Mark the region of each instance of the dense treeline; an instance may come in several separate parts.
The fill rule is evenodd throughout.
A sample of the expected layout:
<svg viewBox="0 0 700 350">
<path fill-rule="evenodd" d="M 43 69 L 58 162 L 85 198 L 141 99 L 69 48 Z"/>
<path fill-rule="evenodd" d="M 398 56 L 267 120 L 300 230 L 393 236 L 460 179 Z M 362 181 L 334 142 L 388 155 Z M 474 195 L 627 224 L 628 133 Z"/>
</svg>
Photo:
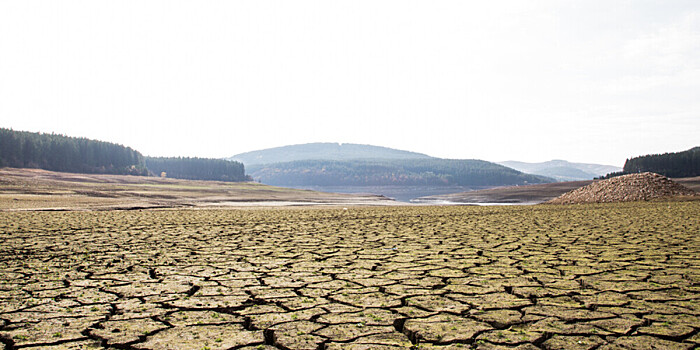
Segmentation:
<svg viewBox="0 0 700 350">
<path fill-rule="evenodd" d="M 144 163 L 144 158 L 139 152 L 124 146 L 112 143 L 55 134 L 48 134 L 18 131 L 4 128 L 0 128 L 0 167 L 35 168 L 55 171 L 84 173 L 146 175 L 147 171 Z"/>
<path fill-rule="evenodd" d="M 421 185 L 440 186 L 458 185 L 463 186 L 482 186 L 517 185 L 553 182 L 553 180 L 542 176 L 526 174 L 504 166 L 480 160 L 459 160 L 428 158 L 424 159 L 376 159 L 339 161 L 317 160 L 307 160 L 252 166 L 247 169 L 254 179 L 266 184 L 281 186 L 377 186 L 398 185 L 417 186 Z"/>
<path fill-rule="evenodd" d="M 238 181 L 245 181 L 250 179 L 246 177 L 243 163 L 219 159 L 178 157 L 146 157 L 146 165 L 149 170 L 157 176 L 161 175 L 163 172 L 165 176 L 172 178 L 196 180 Z"/>
<path fill-rule="evenodd" d="M 603 178 L 609 178 L 627 174 L 645 172 L 654 172 L 665 176 L 678 178 L 700 176 L 700 147 L 696 147 L 689 150 L 681 152 L 648 155 L 627 159 L 622 172 L 617 172 L 608 174 Z"/>
<path fill-rule="evenodd" d="M 128 147 L 108 142 L 51 134 L 36 133 L 0 128 L 0 167 L 33 168 L 64 172 L 85 173 L 141 175 L 149 175 L 149 172 L 158 176 L 164 171 L 167 177 L 196 180 L 247 181 L 243 164 L 226 160 L 197 158 L 145 158 L 141 153 Z"/>
</svg>

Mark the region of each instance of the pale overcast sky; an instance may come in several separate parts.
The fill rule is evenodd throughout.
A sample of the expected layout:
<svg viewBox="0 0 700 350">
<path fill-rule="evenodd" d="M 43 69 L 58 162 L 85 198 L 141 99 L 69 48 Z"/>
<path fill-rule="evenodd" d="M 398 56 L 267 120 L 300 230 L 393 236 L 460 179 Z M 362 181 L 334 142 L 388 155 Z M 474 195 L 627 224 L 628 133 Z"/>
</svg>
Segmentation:
<svg viewBox="0 0 700 350">
<path fill-rule="evenodd" d="M 358 1 L 188 1 L 10 0 L 0 2 L 0 127 L 87 137 L 125 144 L 152 156 L 224 157 L 257 149 L 317 141 L 371 144 L 409 150 L 447 158 L 536 161 L 555 159 L 621 165 L 628 156 L 677 151 L 700 145 L 700 0 L 619 1 L 615 0 L 545 1 Z"/>
</svg>

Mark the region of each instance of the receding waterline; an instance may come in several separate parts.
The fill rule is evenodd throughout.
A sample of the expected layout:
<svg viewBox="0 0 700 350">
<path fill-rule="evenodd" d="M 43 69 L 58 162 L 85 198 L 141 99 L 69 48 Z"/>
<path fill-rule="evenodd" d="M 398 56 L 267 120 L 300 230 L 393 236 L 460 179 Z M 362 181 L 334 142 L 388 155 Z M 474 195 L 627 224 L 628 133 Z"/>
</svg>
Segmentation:
<svg viewBox="0 0 700 350">
<path fill-rule="evenodd" d="M 429 200 L 413 199 L 409 201 L 411 204 L 420 205 L 444 205 L 467 206 L 513 206 L 530 205 L 541 204 L 538 202 L 519 202 L 515 203 L 511 202 L 506 203 L 494 202 L 459 202 L 443 200 Z"/>
</svg>

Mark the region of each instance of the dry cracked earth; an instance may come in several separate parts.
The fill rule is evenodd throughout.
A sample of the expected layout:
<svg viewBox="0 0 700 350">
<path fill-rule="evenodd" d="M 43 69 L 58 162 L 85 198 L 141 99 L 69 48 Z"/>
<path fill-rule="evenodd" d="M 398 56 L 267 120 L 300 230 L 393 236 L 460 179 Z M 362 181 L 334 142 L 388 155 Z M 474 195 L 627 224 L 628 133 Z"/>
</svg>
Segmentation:
<svg viewBox="0 0 700 350">
<path fill-rule="evenodd" d="M 0 212 L 0 349 L 348 349 L 357 350 L 372 349 L 691 349 L 700 347 L 700 202 L 674 202 L 569 206 L 487 207 L 420 207 L 303 209 L 114 211 L 108 212 Z"/>
</svg>

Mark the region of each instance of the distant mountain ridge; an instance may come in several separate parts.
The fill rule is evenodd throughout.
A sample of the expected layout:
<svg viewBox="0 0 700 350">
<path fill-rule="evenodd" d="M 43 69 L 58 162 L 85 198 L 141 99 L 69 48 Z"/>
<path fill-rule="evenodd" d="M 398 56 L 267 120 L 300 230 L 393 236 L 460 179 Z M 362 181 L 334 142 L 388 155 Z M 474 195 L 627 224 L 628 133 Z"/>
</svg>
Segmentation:
<svg viewBox="0 0 700 350">
<path fill-rule="evenodd" d="M 495 186 L 553 182 L 553 179 L 537 175 L 525 174 L 519 171 L 487 161 L 471 159 L 444 159 L 432 157 L 425 154 L 370 145 L 327 143 L 311 143 L 307 144 L 286 146 L 244 153 L 228 158 L 244 163 L 249 175 L 254 179 L 266 184 L 295 187 L 326 186 Z"/>
<path fill-rule="evenodd" d="M 521 185 L 553 182 L 552 179 L 537 175 L 525 174 L 517 170 L 483 160 L 465 159 L 416 158 L 412 159 L 375 159 L 331 160 L 315 159 L 266 164 L 251 165 L 246 168 L 252 178 L 266 184 L 278 186 L 443 186 L 488 186 Z"/>
<path fill-rule="evenodd" d="M 572 181 L 589 180 L 613 172 L 621 171 L 623 168 L 607 165 L 584 163 L 575 163 L 562 160 L 551 160 L 551 161 L 536 163 L 531 163 L 516 161 L 509 161 L 499 162 L 497 163 L 526 173 L 544 176 L 556 179 L 558 181 Z"/>
<path fill-rule="evenodd" d="M 291 145 L 241 153 L 228 158 L 230 160 L 241 162 L 247 166 L 261 164 L 268 164 L 304 160 L 336 160 L 334 161 L 357 159 L 409 159 L 432 158 L 430 156 L 420 153 L 394 149 L 386 147 L 349 143 L 312 143 Z"/>
</svg>

